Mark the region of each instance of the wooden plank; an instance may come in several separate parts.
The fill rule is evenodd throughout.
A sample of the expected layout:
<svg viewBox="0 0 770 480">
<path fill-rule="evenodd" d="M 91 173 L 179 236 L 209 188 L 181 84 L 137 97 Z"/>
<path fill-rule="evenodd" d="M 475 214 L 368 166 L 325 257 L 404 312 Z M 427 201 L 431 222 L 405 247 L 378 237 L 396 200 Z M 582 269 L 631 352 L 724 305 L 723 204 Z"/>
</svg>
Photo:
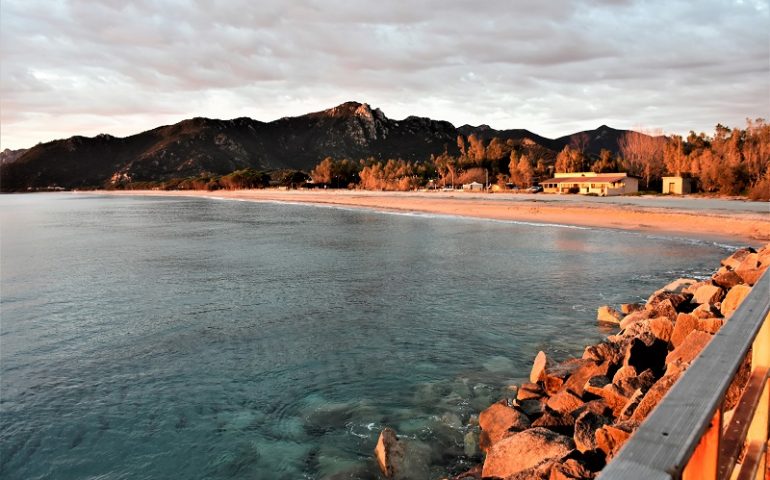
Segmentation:
<svg viewBox="0 0 770 480">
<path fill-rule="evenodd" d="M 741 466 L 740 472 L 737 477 L 737 480 L 754 480 L 757 478 L 761 478 L 763 467 L 766 445 L 764 442 L 752 442 L 747 449 L 746 455 Z"/>
<path fill-rule="evenodd" d="M 717 478 L 720 441 L 722 426 L 722 413 L 720 407 L 714 415 L 707 431 L 701 439 L 693 454 L 690 458 L 682 474 L 682 480 L 716 480 Z"/>
<path fill-rule="evenodd" d="M 613 461 L 603 470 L 598 478 L 605 480 L 643 480 L 666 477 L 651 476 L 651 472 L 658 472 L 671 478 L 680 478 L 683 469 L 710 423 L 737 371 L 748 353 L 752 343 L 770 311 L 770 274 L 765 273 L 738 309 L 714 337 L 684 374 L 624 446 Z"/>
<path fill-rule="evenodd" d="M 731 420 L 724 434 L 720 451 L 719 478 L 726 478 L 733 470 L 737 459 L 740 454 L 750 427 L 764 390 L 767 388 L 768 368 L 757 368 L 752 373 L 746 388 L 743 393 Z"/>
</svg>

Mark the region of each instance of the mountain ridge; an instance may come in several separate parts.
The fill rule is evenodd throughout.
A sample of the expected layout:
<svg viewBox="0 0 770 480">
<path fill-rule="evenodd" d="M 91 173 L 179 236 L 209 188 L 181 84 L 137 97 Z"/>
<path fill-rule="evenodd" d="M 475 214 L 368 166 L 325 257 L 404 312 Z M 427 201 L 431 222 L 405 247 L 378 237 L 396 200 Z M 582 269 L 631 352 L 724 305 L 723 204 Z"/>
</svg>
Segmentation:
<svg viewBox="0 0 770 480">
<path fill-rule="evenodd" d="M 534 143 L 555 154 L 566 145 L 575 144 L 575 136 L 581 136 L 586 152 L 595 155 L 603 147 L 617 153 L 617 141 L 625 131 L 604 126 L 551 140 L 525 129 L 496 130 L 486 125 L 456 127 L 448 121 L 412 116 L 399 120 L 390 119 L 379 109 L 364 103 L 349 101 L 325 110 L 264 122 L 247 117 L 225 120 L 195 117 L 123 137 L 101 134 L 91 137 L 78 136 L 42 143 L 25 151 L 11 162 L 0 164 L 0 191 L 18 191 L 56 186 L 67 188 L 99 187 L 110 181 L 154 181 L 199 175 L 203 173 L 222 174 L 245 168 L 264 170 L 292 169 L 309 171 L 325 157 L 358 159 L 373 158 L 377 160 L 396 158 L 417 162 L 427 161 L 434 155 L 459 155 L 458 136 L 468 137 L 473 135 L 485 143 L 496 137 L 504 141 Z"/>
</svg>

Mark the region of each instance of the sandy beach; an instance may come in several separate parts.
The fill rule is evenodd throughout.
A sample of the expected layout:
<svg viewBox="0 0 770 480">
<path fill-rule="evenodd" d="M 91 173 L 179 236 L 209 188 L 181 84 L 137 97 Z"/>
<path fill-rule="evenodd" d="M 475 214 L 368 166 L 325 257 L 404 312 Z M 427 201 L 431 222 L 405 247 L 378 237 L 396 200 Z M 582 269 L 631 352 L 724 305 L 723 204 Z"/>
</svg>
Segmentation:
<svg viewBox="0 0 770 480">
<path fill-rule="evenodd" d="M 758 245 L 770 240 L 770 204 L 726 200 L 649 198 L 637 197 L 598 198 L 573 196 L 469 193 L 465 192 L 380 192 L 345 190 L 288 190 L 266 189 L 259 190 L 179 191 L 102 191 L 93 193 L 119 195 L 184 196 L 237 199 L 250 201 L 293 202 L 319 205 L 353 207 L 402 212 L 417 212 L 512 221 L 545 223 L 663 233 L 710 239 L 740 241 Z"/>
</svg>

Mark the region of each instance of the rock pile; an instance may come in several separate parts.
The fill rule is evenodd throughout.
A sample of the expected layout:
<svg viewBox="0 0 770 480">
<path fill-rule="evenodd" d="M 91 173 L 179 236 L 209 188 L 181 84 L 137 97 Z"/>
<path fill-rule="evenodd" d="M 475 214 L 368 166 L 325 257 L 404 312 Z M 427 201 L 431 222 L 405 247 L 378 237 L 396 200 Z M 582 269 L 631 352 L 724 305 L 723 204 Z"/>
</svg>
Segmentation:
<svg viewBox="0 0 770 480">
<path fill-rule="evenodd" d="M 539 352 L 533 364 L 529 382 L 516 386 L 515 397 L 499 401 L 486 409 L 477 417 L 481 432 L 477 443 L 485 455 L 484 464 L 458 476 L 452 480 L 489 479 L 592 479 L 608 463 L 720 328 L 729 318 L 770 264 L 770 243 L 758 251 L 750 248 L 740 249 L 721 262 L 721 267 L 709 280 L 679 279 L 652 294 L 644 305 L 626 304 L 618 311 L 608 306 L 598 308 L 598 320 L 617 324 L 620 331 L 597 344 L 586 347 L 582 357 L 558 363 L 551 362 L 544 352 Z M 378 443 L 378 459 L 386 478 L 406 478 L 393 466 L 403 462 L 401 448 L 391 447 L 395 461 L 388 461 Z M 748 379 L 749 365 L 745 363 L 727 393 L 725 410 L 732 409 Z M 381 442 L 397 442 L 394 432 L 387 429 Z"/>
</svg>

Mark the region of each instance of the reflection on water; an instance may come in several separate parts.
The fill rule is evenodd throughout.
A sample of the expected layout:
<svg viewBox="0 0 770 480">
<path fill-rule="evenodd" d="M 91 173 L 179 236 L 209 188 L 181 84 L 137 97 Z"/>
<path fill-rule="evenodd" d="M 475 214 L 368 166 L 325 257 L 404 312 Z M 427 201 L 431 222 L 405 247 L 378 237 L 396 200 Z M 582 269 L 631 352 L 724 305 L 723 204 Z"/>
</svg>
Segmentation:
<svg viewBox="0 0 770 480">
<path fill-rule="evenodd" d="M 611 231 L 570 229 L 441 217 L 413 216 L 271 204 L 204 200 L 29 195 L 0 197 L 2 229 L 2 274 L 0 474 L 3 478 L 372 478 L 376 473 L 370 456 L 380 429 L 391 425 L 401 434 L 425 444 L 423 463 L 429 478 L 441 478 L 448 463 L 457 468 L 475 452 L 463 448 L 473 415 L 505 393 L 505 386 L 526 376 L 535 353 L 542 348 L 557 358 L 581 353 L 583 345 L 606 334 L 594 321 L 598 305 L 639 300 L 677 275 L 706 274 L 725 253 L 718 246 Z"/>
</svg>

